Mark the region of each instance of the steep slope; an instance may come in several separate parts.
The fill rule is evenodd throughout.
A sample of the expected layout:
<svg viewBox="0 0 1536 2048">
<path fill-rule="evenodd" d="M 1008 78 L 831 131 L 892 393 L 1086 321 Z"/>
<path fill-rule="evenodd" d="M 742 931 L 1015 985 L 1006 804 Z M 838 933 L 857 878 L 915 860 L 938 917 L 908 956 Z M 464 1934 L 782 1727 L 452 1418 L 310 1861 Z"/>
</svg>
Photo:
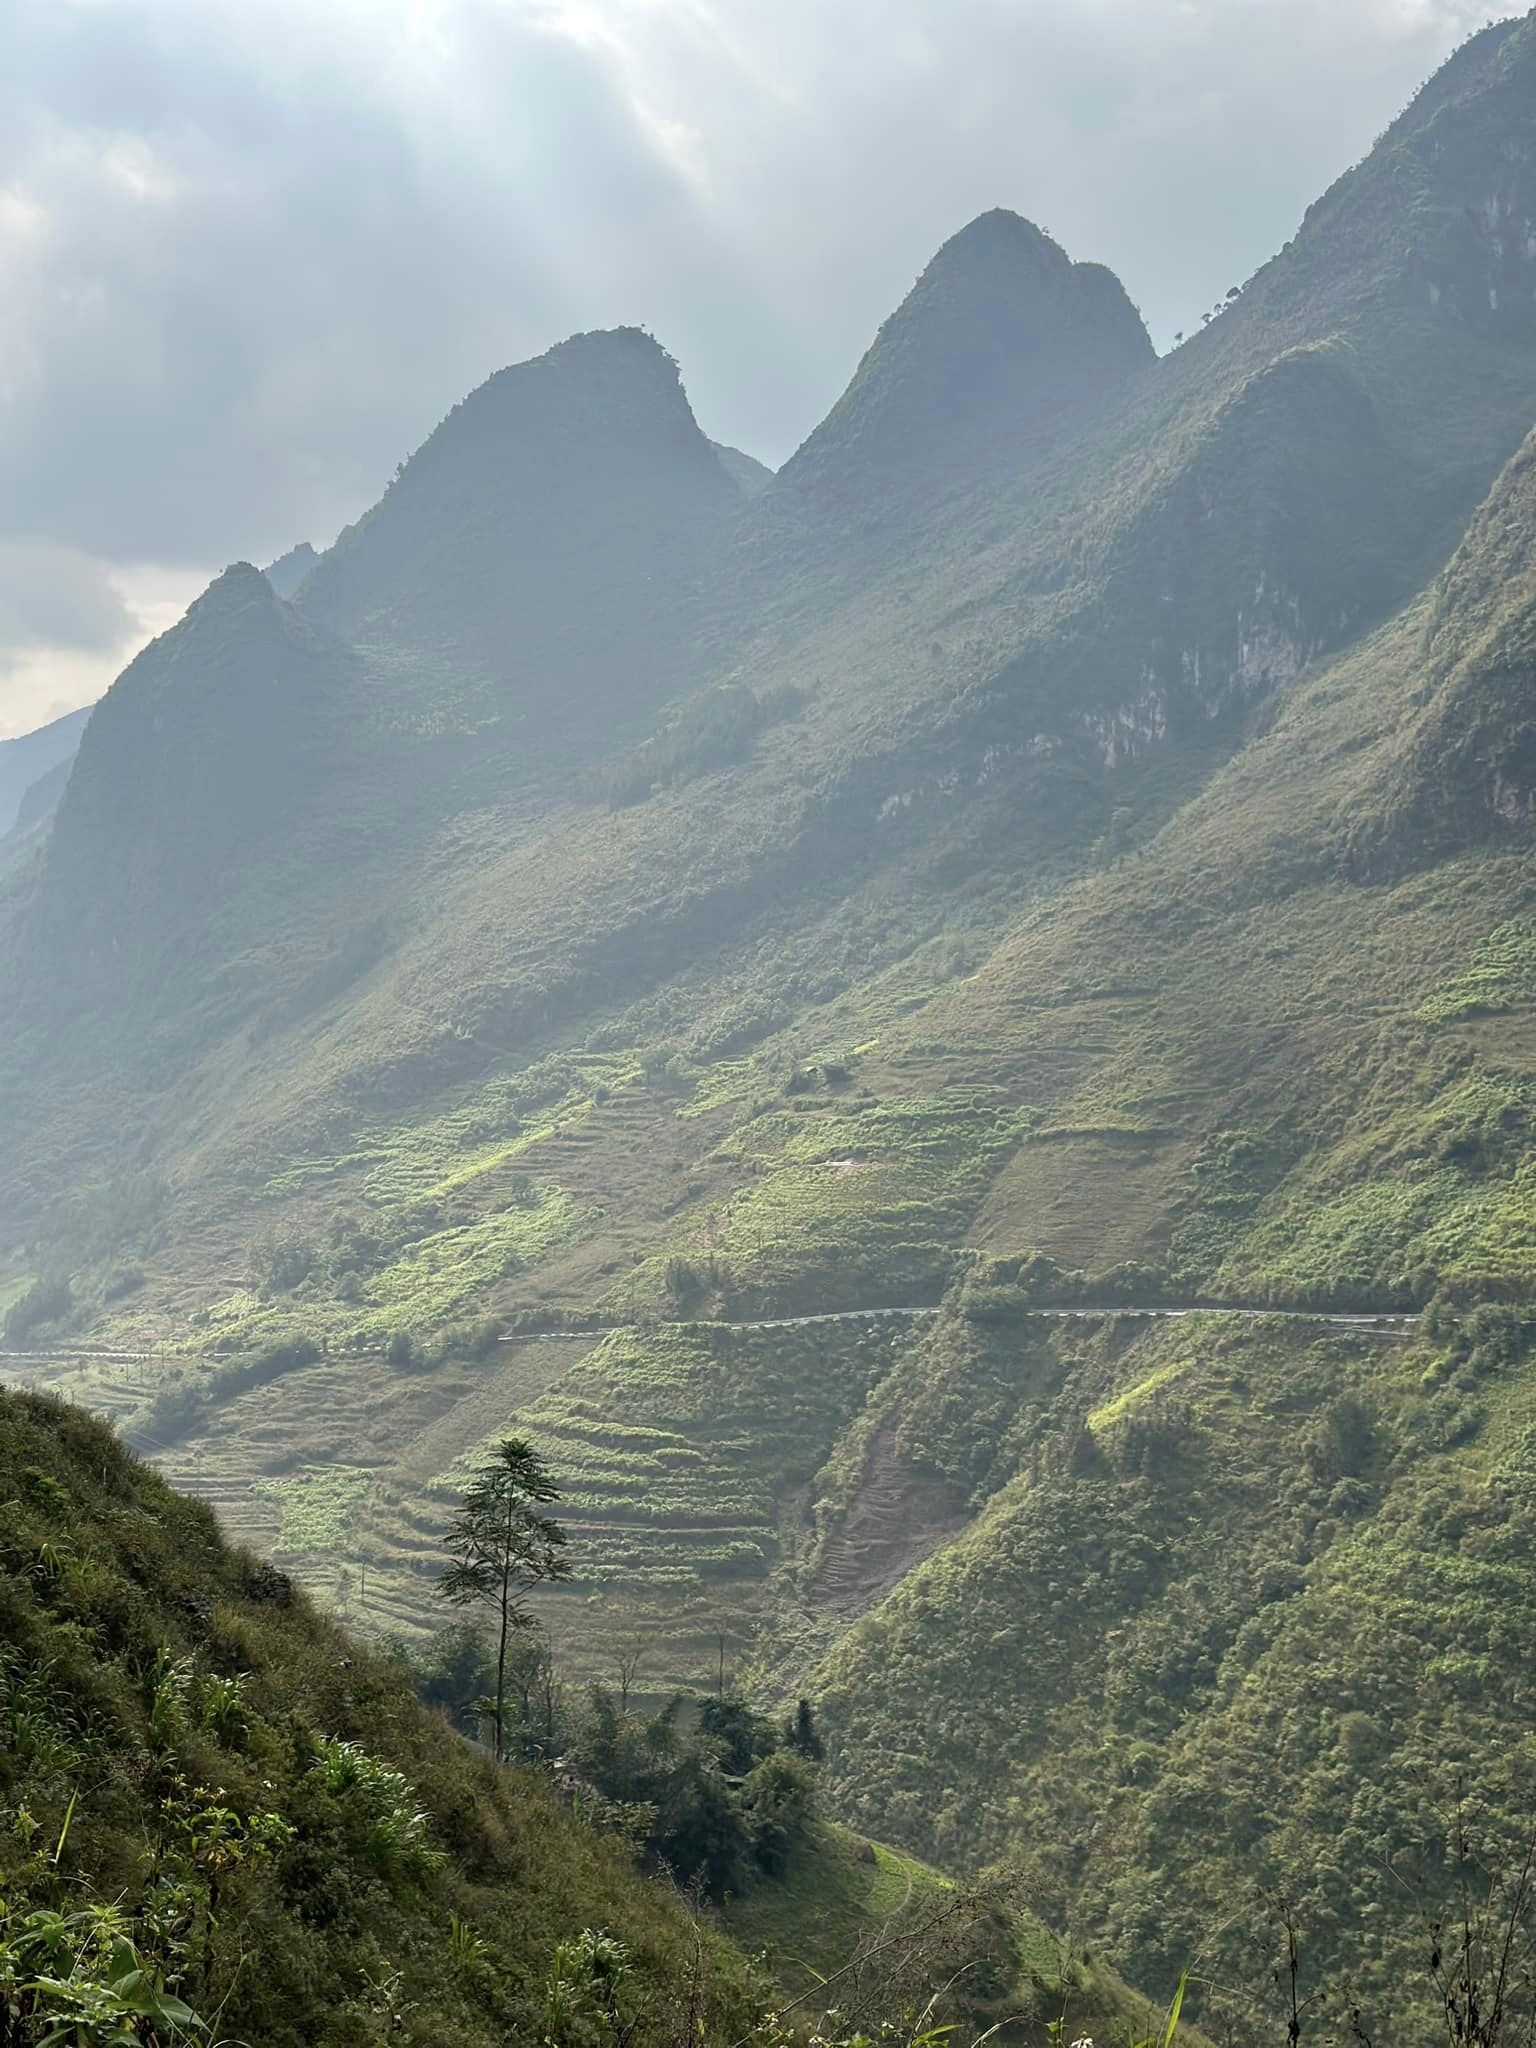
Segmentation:
<svg viewBox="0 0 1536 2048">
<path fill-rule="evenodd" d="M 1157 1328 L 1113 1319 L 1067 1331 L 1009 1311 L 1007 1288 L 972 1283 L 906 1381 L 903 1442 L 914 1467 L 982 1472 L 973 1527 L 913 1574 L 831 1654 L 818 1679 L 834 1778 L 849 1818 L 929 1855 L 976 1851 L 1021 1859 L 1053 1912 L 1067 1911 L 1123 1969 L 1157 1973 L 1201 1958 L 1195 2008 L 1215 2035 L 1260 2038 L 1274 2021 L 1263 1978 L 1286 1961 L 1284 1911 L 1298 1930 L 1303 1992 L 1327 2013 L 1347 2005 L 1373 2039 L 1426 2039 L 1440 2014 L 1423 1947 L 1423 1925 L 1449 1913 L 1472 1860 L 1494 1865 L 1529 1829 L 1519 1748 L 1529 1607 L 1531 1357 L 1519 1326 L 1492 1319 L 1421 1345 L 1213 1315 Z M 1451 1816 L 1461 1811 L 1471 1846 L 1461 1861 Z"/>
<path fill-rule="evenodd" d="M 1532 883 L 1528 831 L 1529 455 L 1507 468 L 1535 416 L 1536 17 L 1476 37 L 1204 335 L 1151 364 L 1119 295 L 1019 222 L 990 217 L 946 252 L 808 450 L 745 507 L 681 411 L 670 366 L 640 338 L 588 338 L 486 386 L 308 581 L 298 610 L 345 635 L 347 727 L 312 801 L 352 822 L 359 858 L 287 860 L 286 806 L 239 879 L 212 877 L 193 965 L 162 952 L 165 1015 L 205 989 L 196 1027 L 108 1117 L 99 1073 L 120 1055 L 110 973 L 101 975 L 22 1191 L 11 1148 L 7 1198 L 30 1219 L 47 1179 L 87 1191 L 127 1129 L 159 1182 L 151 1225 L 90 1232 L 66 1209 L 10 1258 L 8 1328 L 35 1371 L 131 1418 L 142 1442 L 319 1587 L 366 1584 L 375 1626 L 420 1628 L 433 1504 L 481 1441 L 516 1415 L 571 1477 L 589 1573 L 547 1608 L 573 1675 L 603 1673 L 639 1602 L 658 1680 L 699 1679 L 728 1643 L 774 1687 L 821 1673 L 846 1808 L 942 1860 L 1016 1851 L 1148 1982 L 1260 1933 L 1245 1879 L 1304 1896 L 1326 1968 L 1356 1975 L 1391 2014 L 1406 1953 L 1366 1875 L 1405 1846 L 1434 1878 L 1430 1799 L 1408 1789 L 1518 1744 L 1525 1613 L 1524 1338 L 1496 1316 L 1414 1346 L 1300 1322 L 1044 1331 L 1027 1318 L 1044 1296 L 1394 1312 L 1531 1292 Z M 76 776 L 28 916 L 40 928 L 57 847 L 81 894 L 147 854 L 74 818 Z M 309 949 L 251 1017 L 278 950 L 251 946 L 255 900 Z M 679 510 L 676 598 L 647 583 L 653 500 Z M 28 1116 L 50 1071 L 8 1041 L 7 1120 Z M 1062 402 L 1079 315 L 1102 339 L 1081 391 Z M 605 396 L 594 441 L 566 373 L 581 363 Z M 496 667 L 520 617 L 537 660 Z M 613 462 L 612 509 L 572 509 Z M 311 632 L 267 594 L 264 632 Z M 1207 1820 L 1169 1845 L 1182 1798 Z"/>
<path fill-rule="evenodd" d="M 12 2039 L 27 2044 L 76 2018 L 99 2029 L 119 2014 L 138 2040 L 132 1997 L 182 2000 L 255 2048 L 338 2048 L 408 2026 L 418 2043 L 493 2043 L 560 2025 L 548 2006 L 562 1943 L 579 1944 L 589 1929 L 626 1943 L 633 1973 L 629 2039 L 675 2042 L 677 2015 L 692 2011 L 702 2040 L 736 2040 L 758 2011 L 744 1960 L 692 1920 L 673 1894 L 640 1880 L 619 1845 L 584 1828 L 531 1775 L 497 1769 L 416 1704 L 401 1670 L 346 1638 L 269 1566 L 226 1548 L 207 1509 L 176 1497 L 96 1423 L 57 1403 L 0 1394 L 0 1701 L 8 1736 L 0 1756 L 6 1908 L 0 1919 L 0 1986 Z M 149 1973 L 136 1992 L 124 1969 L 135 1960 Z M 571 2007 L 584 1996 L 572 1962 Z"/>
<path fill-rule="evenodd" d="M 919 1030 L 961 1064 L 983 1058 L 992 1081 L 1032 1114 L 1034 1129 L 993 1182 L 971 1240 L 991 1250 L 1044 1250 L 1071 1267 L 1152 1260 L 1182 1294 L 1318 1304 L 1409 1305 L 1445 1284 L 1474 1296 L 1528 1284 L 1523 1214 L 1528 1134 L 1520 1053 L 1529 862 L 1522 776 L 1536 527 L 1529 448 L 1511 463 L 1433 590 L 1352 654 L 1301 682 L 1270 723 L 1164 832 L 1021 924 L 972 980 L 926 1007 Z M 868 1066 L 900 1064 L 902 1031 Z"/>
<path fill-rule="evenodd" d="M 72 757 L 58 763 L 29 787 L 23 796 L 17 814 L 14 829 L 21 833 L 35 832 L 50 819 L 61 801 L 73 767 Z"/>
<path fill-rule="evenodd" d="M 319 558 L 312 544 L 306 541 L 297 544 L 264 568 L 263 573 L 279 597 L 286 599 L 293 597 Z"/>
<path fill-rule="evenodd" d="M 1033 916 L 972 976 L 888 1034 L 859 1066 L 859 1083 L 883 1097 L 915 1050 L 1028 1106 L 1030 1127 L 972 1220 L 973 1272 L 921 1334 L 822 1478 L 825 1551 L 857 1511 L 881 1442 L 910 1498 L 940 1482 L 967 1493 L 977 1519 L 955 1544 L 915 1555 L 902 1585 L 827 1657 L 820 1690 L 848 1813 L 921 1853 L 944 1857 L 956 1842 L 1031 1859 L 1058 1913 L 1075 1899 L 1133 1974 L 1199 1953 L 1238 2026 L 1257 2022 L 1247 1960 L 1275 1939 L 1274 1899 L 1292 1903 L 1314 1983 L 1348 1983 L 1368 2030 L 1410 2037 L 1432 1992 L 1416 1967 L 1420 1919 L 1446 1909 L 1457 1866 L 1444 1857 L 1445 1815 L 1457 1797 L 1476 1803 L 1478 1853 L 1493 1855 L 1521 1829 L 1522 1778 L 1504 1767 L 1521 1720 L 1532 1364 L 1527 1314 L 1486 1305 L 1536 1290 L 1530 1090 L 1536 873 L 1519 803 L 1536 522 L 1529 447 L 1508 467 L 1432 592 L 1353 655 L 1304 680 L 1272 723 L 1159 835 Z M 1030 1301 L 1065 1284 L 1039 1254 L 1098 1271 L 1086 1294 L 1384 1307 L 1444 1295 L 1420 1333 L 1209 1317 L 1064 1325 L 1031 1319 Z M 818 1566 L 801 1579 L 810 1623 L 827 1636 Z M 915 1770 L 902 1737 L 921 1712 L 928 1739 Z M 786 1655 L 805 1658 L 804 1628 L 785 1627 Z"/>
<path fill-rule="evenodd" d="M 755 497 L 771 482 L 774 472 L 764 464 L 745 452 L 720 443 L 711 443 L 722 466 L 737 485 L 743 496 L 750 498 Z"/>
<path fill-rule="evenodd" d="M 107 946 L 132 958 L 135 969 L 157 979 L 165 972 L 165 953 L 145 950 L 150 934 L 176 945 L 255 868 L 272 860 L 303 815 L 345 733 L 358 671 L 352 656 L 287 610 L 255 568 L 239 563 L 215 580 L 177 626 L 146 649 L 101 702 L 87 728 L 49 847 L 39 914 L 61 946 L 89 958 Z"/>
<path fill-rule="evenodd" d="M 14 822 L 9 832 L 0 836 L 0 870 L 24 862 L 35 848 L 62 799 L 73 765 L 73 756 L 57 764 L 29 786 L 21 799 Z"/>
<path fill-rule="evenodd" d="M 503 2041 L 534 2029 L 548 2048 L 587 2048 L 595 2012 L 627 2041 L 692 2047 L 753 2036 L 785 2042 L 767 2010 L 783 1998 L 837 2006 L 849 2038 L 856 2006 L 868 2019 L 965 1979 L 951 2010 L 1016 2046 L 1046 2041 L 1065 2007 L 1103 2027 L 1145 2025 L 1145 2006 L 1105 1967 L 1090 1968 L 999 1890 L 975 1892 L 813 1817 L 719 1909 L 726 1929 L 767 1957 L 784 1987 L 778 1995 L 671 1885 L 642 1879 L 621 1841 L 585 1825 L 542 1772 L 496 1765 L 413 1699 L 397 1654 L 381 1658 L 321 1618 L 281 1572 L 225 1545 L 207 1509 L 181 1498 L 130 1457 L 103 1426 L 60 1403 L 0 1391 L 0 1706 L 9 1738 L 0 1760 L 0 1847 L 8 1888 L 0 1925 L 0 1993 L 15 2048 L 31 2048 L 53 2028 L 114 2011 L 200 2032 L 183 2008 L 215 2013 L 253 2048 L 333 2048 L 378 2037 L 368 2022 L 409 2016 L 415 2042 Z"/>
<path fill-rule="evenodd" d="M 227 1131 L 268 1124 L 267 1152 L 280 1158 L 304 1127 L 356 1118 L 359 1104 L 423 1102 L 444 1083 L 531 1061 L 607 1006 L 665 985 L 746 925 L 784 947 L 865 887 L 923 901 L 918 934 L 958 915 L 954 886 L 967 874 L 1004 895 L 1085 854 L 1124 805 L 1114 779 L 1142 759 L 1167 794 L 1233 745 L 1244 709 L 1418 586 L 1527 427 L 1536 398 L 1536 354 L 1523 312 L 1536 269 L 1488 220 L 1524 217 L 1536 34 L 1524 24 L 1486 34 L 1310 216 L 1296 240 L 1194 344 L 1099 387 L 1073 433 L 1024 467 L 986 463 L 967 490 L 957 451 L 951 513 L 885 561 L 827 543 L 814 509 L 858 493 L 866 426 L 874 447 L 1008 444 L 999 416 L 1014 401 L 1053 417 L 1056 385 L 1034 357 L 978 344 L 977 421 L 924 437 L 912 411 L 941 383 L 951 297 L 970 335 L 1052 304 L 1050 367 L 1064 374 L 1069 314 L 1087 307 L 1117 361 L 1141 353 L 1115 292 L 1012 217 L 988 217 L 952 244 L 814 447 L 743 511 L 657 346 L 636 333 L 583 337 L 490 382 L 447 423 L 304 585 L 307 611 L 373 641 L 373 709 L 402 739 L 385 770 L 374 752 L 337 764 L 333 804 L 370 856 L 365 867 L 318 852 L 288 901 L 347 958 L 388 900 L 397 943 L 313 1064 L 308 1041 L 276 1047 L 243 1105 L 230 1063 L 204 1075 Z M 664 695 L 690 703 L 712 677 L 752 693 L 729 712 L 741 769 L 720 776 L 706 746 L 686 783 L 616 817 L 570 799 L 594 759 L 643 737 Z M 739 539 L 702 612 L 703 563 L 721 539 L 721 493 Z M 283 1015 L 318 966 L 312 948 L 280 982 Z M 783 955 L 768 1013 L 787 1016 Z M 896 920 L 881 958 L 911 942 Z"/>
<path fill-rule="evenodd" d="M 693 419 L 673 361 L 654 340 L 634 328 L 573 337 L 538 359 L 500 372 L 462 403 L 404 466 L 378 506 L 326 551 L 300 597 L 307 614 L 347 637 L 454 665 L 433 681 L 489 685 L 498 703 L 557 725 L 574 705 L 618 709 L 648 691 L 677 688 L 704 565 L 741 494 Z"/>
<path fill-rule="evenodd" d="M 1375 868 L 1417 862 L 1425 856 L 1522 833 L 1536 805 L 1536 459 L 1535 433 L 1524 445 L 1475 519 L 1438 589 L 1426 627 L 1420 707 L 1377 808 L 1361 820 L 1355 836 L 1355 856 Z"/>
</svg>

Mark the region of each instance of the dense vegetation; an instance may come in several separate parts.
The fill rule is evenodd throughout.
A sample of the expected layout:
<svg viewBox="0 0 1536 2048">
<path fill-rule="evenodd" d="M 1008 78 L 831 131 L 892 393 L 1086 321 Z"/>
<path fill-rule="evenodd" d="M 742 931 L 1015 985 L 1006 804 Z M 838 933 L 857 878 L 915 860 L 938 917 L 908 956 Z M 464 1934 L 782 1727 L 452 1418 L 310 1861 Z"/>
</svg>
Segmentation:
<svg viewBox="0 0 1536 2048">
<path fill-rule="evenodd" d="M 420 1710 L 402 1671 L 346 1638 L 272 1567 L 225 1548 L 208 1509 L 178 1497 L 84 1414 L 37 1397 L 0 1396 L 0 1600 L 5 1605 L 0 1675 L 0 1987 L 10 2039 L 23 2044 L 78 2022 L 81 2040 L 108 2041 L 114 2011 L 126 2028 L 187 2005 L 222 2037 L 277 2044 L 501 2041 L 524 2032 L 574 2043 L 588 2037 L 553 2026 L 550 2009 L 568 1994 L 574 2012 L 591 1989 L 579 1984 L 588 1929 L 625 1947 L 641 2017 L 633 2039 L 685 2039 L 690 2002 L 707 2039 L 735 2038 L 754 2011 L 747 1970 L 673 1899 L 637 1879 L 622 1848 L 572 1820 L 532 1776 L 496 1768 Z"/>
<path fill-rule="evenodd" d="M 853 1859 L 840 1819 L 959 1873 L 998 1857 L 1024 1868 L 1047 1917 L 1157 1986 L 1202 1961 L 1204 2010 L 1248 2032 L 1287 1907 L 1311 1965 L 1397 2040 L 1425 1988 L 1399 1897 L 1442 1902 L 1458 1876 L 1457 1781 L 1495 1847 L 1524 1824 L 1531 1300 L 1536 1049 L 1536 627 L 1536 16 L 1475 36 L 1202 333 L 1158 362 L 1117 284 L 1011 216 L 987 215 L 940 251 L 808 445 L 771 482 L 720 456 L 695 425 L 670 358 L 636 330 L 580 337 L 474 393 L 285 601 L 251 568 L 233 570 L 127 672 L 91 721 L 55 822 L 0 868 L 0 1312 L 17 1370 L 87 1400 L 360 1629 L 424 1649 L 446 1518 L 485 1449 L 516 1426 L 561 1474 L 573 1575 L 538 1594 L 559 1677 L 540 1675 L 544 1733 L 654 1859 L 678 1856 L 771 1928 L 791 1909 L 757 1854 L 755 1771 L 796 1782 L 783 1747 L 723 1776 L 686 1699 L 741 1696 L 773 1731 L 803 1693 L 828 1741 L 819 1815 L 798 1817 L 803 1890 L 836 1924 L 896 1866 Z M 679 1831 L 686 1787 L 715 1797 L 719 1854 Z M 1206 1311 L 1168 1321 L 1081 1316 L 1110 1308 Z"/>
<path fill-rule="evenodd" d="M 1296 1919 L 1312 1985 L 1348 1986 L 1371 2034 L 1403 2039 L 1433 2002 L 1421 1929 L 1451 1902 L 1459 1808 L 1490 1861 L 1528 1834 L 1535 1788 L 1517 1729 L 1529 1628 L 1530 1503 L 1519 1475 L 1529 1432 L 1528 1332 L 1505 1310 L 1480 1310 L 1416 1340 L 1378 1331 L 1324 1336 L 1304 1323 L 1212 1316 L 1161 1326 L 1113 1316 L 1079 1329 L 1020 1316 L 969 1288 L 914 1353 L 887 1397 L 905 1459 L 968 1487 L 976 1520 L 840 1641 L 816 1681 L 840 1806 L 861 1824 L 943 1862 L 964 1848 L 1018 1861 L 1050 1913 L 1107 1929 L 1115 1954 L 1148 1982 L 1200 1955 L 1204 2010 L 1256 2025 L 1284 1906 Z M 859 1497 L 857 1468 L 826 1506 L 831 1541 Z"/>
<path fill-rule="evenodd" d="M 917 1865 L 847 1838 L 817 1818 L 814 1773 L 822 1748 L 808 1707 L 776 1726 L 724 1693 L 642 1715 L 598 1686 L 578 1703 L 566 1698 L 535 1627 L 517 1629 L 505 1765 L 451 1730 L 480 1731 L 496 1669 L 494 1642 L 472 1625 L 447 1629 L 415 1663 L 415 1692 L 451 1719 L 422 1710 L 403 1662 L 350 1640 L 270 1565 L 226 1548 L 207 1509 L 173 1493 L 93 1419 L 50 1398 L 0 1394 L 0 2019 L 14 2048 L 218 2038 L 273 2045 L 539 2040 L 550 2048 L 753 2039 L 789 2048 L 773 2009 L 811 1989 L 798 1957 L 808 1944 L 840 1982 L 853 1966 L 862 2019 L 905 2042 L 915 2011 L 1013 2019 L 1034 2039 L 1065 1997 L 1108 2017 L 1138 2010 L 1113 1977 L 1066 1963 L 1004 1885 L 963 1893 Z M 706 1896 L 797 1981 L 777 1995 L 697 1913 Z M 829 2037 L 850 2038 L 856 2022 L 845 1982 Z M 838 1892 L 836 1924 L 818 1927 L 814 1901 Z M 967 1980 L 958 1998 L 942 1990 L 957 1969 Z M 807 1866 L 805 1898 L 790 1880 Z"/>
</svg>

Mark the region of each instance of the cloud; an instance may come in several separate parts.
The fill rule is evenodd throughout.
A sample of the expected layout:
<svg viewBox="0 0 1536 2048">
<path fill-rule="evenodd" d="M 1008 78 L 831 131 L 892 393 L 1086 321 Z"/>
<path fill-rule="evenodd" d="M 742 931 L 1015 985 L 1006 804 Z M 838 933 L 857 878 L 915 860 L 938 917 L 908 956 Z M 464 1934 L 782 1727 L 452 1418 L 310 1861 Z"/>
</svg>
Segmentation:
<svg viewBox="0 0 1536 2048">
<path fill-rule="evenodd" d="M 50 646 L 90 653 L 113 650 L 131 635 L 135 621 L 102 563 L 74 550 L 40 543 L 0 541 L 0 675 L 8 661 L 22 652 Z"/>
<path fill-rule="evenodd" d="M 212 571 L 236 555 L 261 559 L 351 519 L 451 404 L 487 374 L 582 327 L 638 321 L 676 352 L 706 430 L 778 461 L 832 402 L 873 331 L 941 240 L 985 207 L 1011 205 L 1050 228 L 1074 254 L 1111 263 L 1164 339 L 1256 267 L 1466 32 L 1505 9 L 1458 0 L 1014 0 L 326 0 L 7 0 L 0 26 L 0 540 L 113 564 L 148 561 Z"/>
<path fill-rule="evenodd" d="M 159 564 L 111 566 L 77 551 L 41 543 L 0 541 L 0 740 L 23 733 L 100 696 L 145 640 L 172 627 L 206 580 L 202 571 Z"/>
</svg>

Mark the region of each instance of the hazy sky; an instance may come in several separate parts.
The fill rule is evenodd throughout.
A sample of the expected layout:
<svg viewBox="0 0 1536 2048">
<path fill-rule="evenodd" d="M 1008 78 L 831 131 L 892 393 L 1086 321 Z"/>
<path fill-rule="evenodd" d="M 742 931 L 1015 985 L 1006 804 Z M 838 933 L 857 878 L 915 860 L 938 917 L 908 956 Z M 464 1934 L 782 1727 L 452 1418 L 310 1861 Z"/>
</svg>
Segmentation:
<svg viewBox="0 0 1536 2048">
<path fill-rule="evenodd" d="M 492 371 L 582 328 L 639 322 L 674 351 L 705 431 L 779 462 L 833 401 L 872 333 L 940 242 L 980 210 L 1008 205 L 1120 274 L 1161 343 L 1262 262 L 1469 30 L 1513 10 L 1472 0 L 0 0 L 0 737 L 87 699 L 229 559 L 267 559 L 301 537 L 326 543 L 458 397 Z"/>
</svg>

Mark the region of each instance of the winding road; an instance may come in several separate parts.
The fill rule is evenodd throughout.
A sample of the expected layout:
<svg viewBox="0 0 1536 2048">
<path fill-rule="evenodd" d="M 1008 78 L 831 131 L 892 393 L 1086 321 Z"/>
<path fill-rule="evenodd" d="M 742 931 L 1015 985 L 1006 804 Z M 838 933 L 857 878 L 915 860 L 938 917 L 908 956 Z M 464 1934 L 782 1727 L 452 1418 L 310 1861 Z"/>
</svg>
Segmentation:
<svg viewBox="0 0 1536 2048">
<path fill-rule="evenodd" d="M 1199 1302 L 1173 1305 L 1106 1304 L 1040 1305 L 1026 1313 L 1056 1319 L 1122 1318 L 1175 1320 L 1206 1314 L 1305 1323 L 1362 1334 L 1398 1338 L 1416 1330 L 1422 1317 L 1413 1312 L 1394 1311 L 1341 1313 Z M 749 1319 L 700 1318 L 563 1327 L 556 1325 L 503 1331 L 502 1343 L 545 1341 L 553 1339 L 598 1341 L 624 1331 L 706 1329 L 750 1332 L 863 1322 L 914 1321 L 939 1315 L 936 1304 L 879 1307 Z M 154 1360 L 199 1357 L 206 1355 L 163 1347 L 152 1351 L 131 1351 L 84 1345 L 0 1351 L 0 1364 L 54 1365 L 76 1361 L 82 1364 L 145 1364 Z"/>
</svg>

